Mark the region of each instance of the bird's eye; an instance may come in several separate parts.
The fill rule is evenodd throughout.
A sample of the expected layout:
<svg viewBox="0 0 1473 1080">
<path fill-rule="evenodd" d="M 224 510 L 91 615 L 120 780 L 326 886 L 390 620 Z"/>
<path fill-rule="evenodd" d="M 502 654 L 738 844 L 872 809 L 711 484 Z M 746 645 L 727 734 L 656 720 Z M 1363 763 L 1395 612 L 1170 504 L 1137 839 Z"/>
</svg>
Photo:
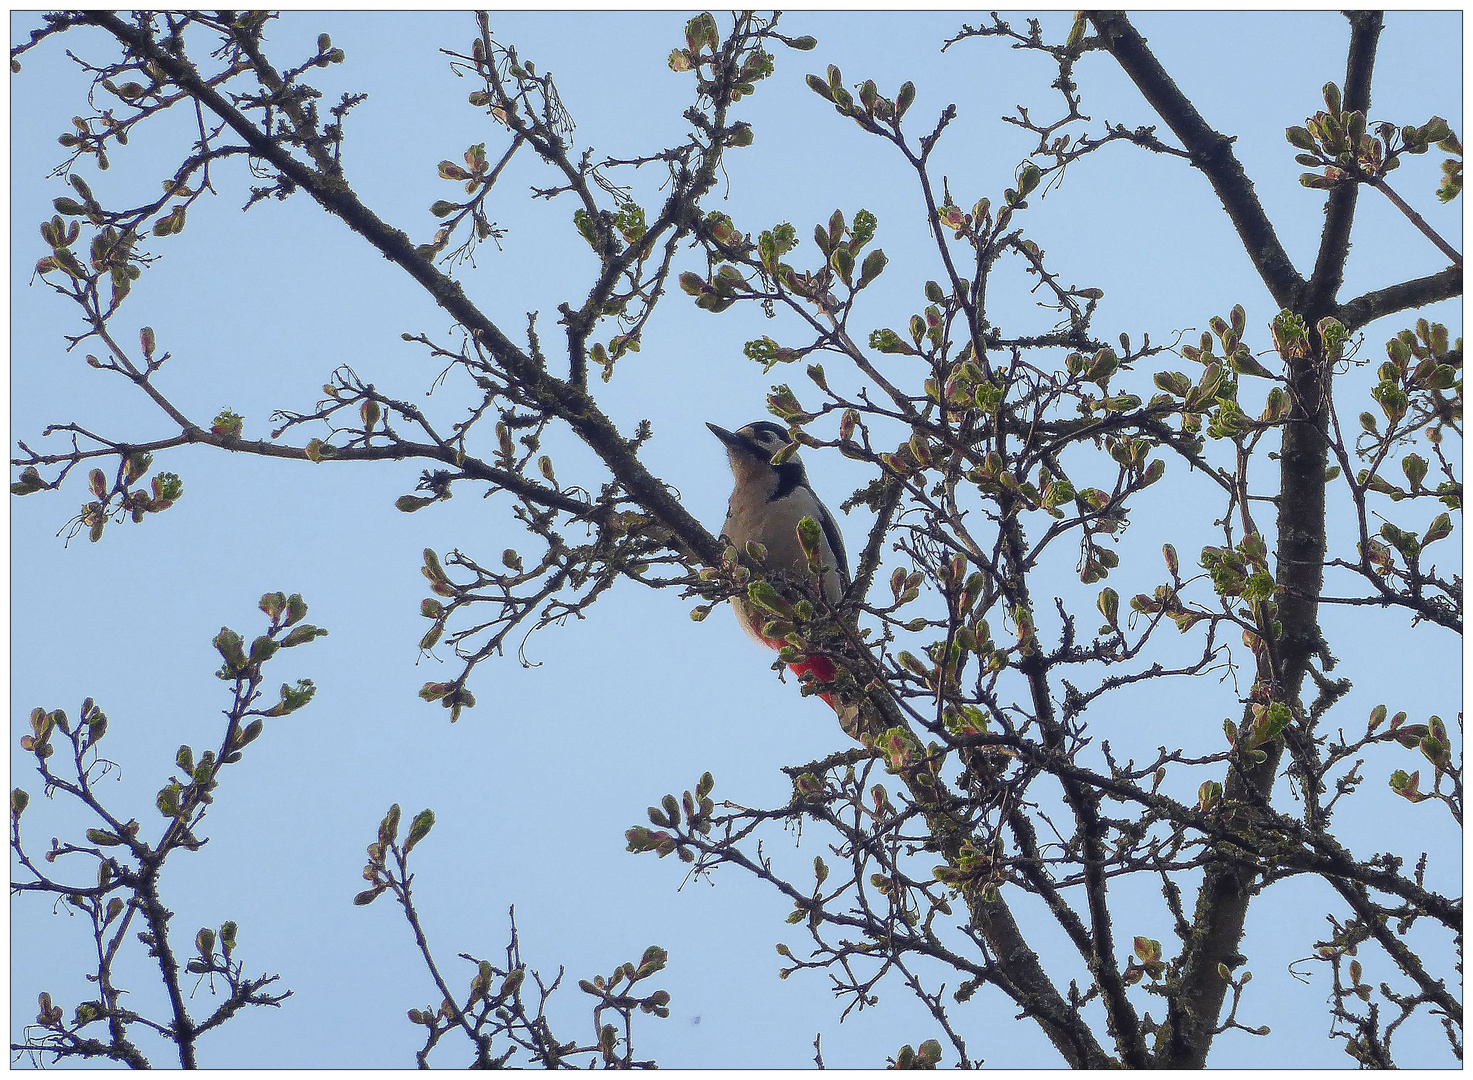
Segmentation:
<svg viewBox="0 0 1473 1080">
<path fill-rule="evenodd" d="M 760 427 L 755 426 L 744 432 L 755 447 L 769 454 L 775 453 L 789 443 L 786 432 L 780 431 L 769 425 L 764 425 Z"/>
</svg>

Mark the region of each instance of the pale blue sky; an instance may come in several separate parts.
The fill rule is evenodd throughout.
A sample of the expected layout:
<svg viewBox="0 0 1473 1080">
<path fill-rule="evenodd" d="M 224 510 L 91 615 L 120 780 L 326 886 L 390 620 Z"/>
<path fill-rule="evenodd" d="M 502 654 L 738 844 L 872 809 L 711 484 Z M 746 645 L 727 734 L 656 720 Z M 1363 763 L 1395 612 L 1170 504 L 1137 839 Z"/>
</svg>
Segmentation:
<svg viewBox="0 0 1473 1080">
<path fill-rule="evenodd" d="M 210 640 L 222 623 L 252 634 L 263 591 L 301 591 L 331 636 L 273 661 L 271 679 L 313 677 L 319 697 L 306 711 L 272 724 L 222 783 L 203 852 L 171 858 L 164 887 L 181 947 L 198 927 L 236 919 L 247 970 L 279 972 L 295 994 L 280 1011 L 247 1012 L 200 1045 L 207 1066 L 406 1066 L 420 1041 L 404 1010 L 436 1000 L 396 906 L 351 907 L 366 846 L 388 804 L 435 808 L 440 824 L 415 854 L 419 906 L 443 967 L 468 982 L 454 954 L 500 955 L 513 903 L 530 966 L 570 975 L 552 1014 L 561 1039 L 592 1036 L 577 983 L 660 944 L 670 950 L 671 1019 L 640 1018 L 636 1049 L 670 1067 L 808 1065 L 819 1030 L 828 1065 L 863 1067 L 938 1033 L 902 984 L 882 985 L 880 1007 L 840 1025 L 826 977 L 807 972 L 779 982 L 774 942 L 802 945 L 776 895 L 730 871 L 680 890 L 681 865 L 625 854 L 623 832 L 653 803 L 713 770 L 717 799 L 777 806 L 789 790 L 779 766 L 816 759 L 845 741 L 823 706 L 777 680 L 725 611 L 694 625 L 676 595 L 620 586 L 582 621 L 533 636 L 526 670 L 511 655 L 476 671 L 477 707 L 452 726 L 415 691 L 452 668 L 417 658 L 422 547 L 488 558 L 522 542 L 503 495 L 481 501 L 472 490 L 412 516 L 391 507 L 418 479 L 419 463 L 310 466 L 198 450 L 159 462 L 183 476 L 186 494 L 167 514 L 64 547 L 54 534 L 87 496 L 79 476 L 63 493 L 12 500 L 12 717 L 96 698 L 112 719 L 107 748 L 123 767 L 104 795 L 151 828 L 153 798 L 181 742 L 208 745 L 227 701 Z M 454 391 L 423 398 L 438 371 L 401 333 L 447 334 L 449 320 L 397 271 L 302 196 L 242 213 L 244 178 L 224 169 L 218 198 L 195 204 L 186 234 L 150 245 L 162 257 L 123 307 L 122 326 L 152 325 L 171 359 L 159 384 L 196 421 L 231 405 L 264 438 L 272 408 L 308 408 L 336 364 L 443 417 L 457 414 Z M 1030 140 L 997 120 L 1019 103 L 1052 113 L 1049 65 L 986 40 L 937 51 L 963 13 L 785 14 L 786 31 L 819 38 L 812 54 L 779 53 L 776 75 L 739 107 L 757 141 L 725 159 L 730 181 L 711 202 L 749 232 L 790 220 L 804 238 L 836 208 L 874 210 L 890 265 L 855 318 L 863 328 L 902 323 L 936 263 L 901 162 L 801 85 L 805 74 L 837 63 L 847 82 L 917 83 L 910 125 L 920 131 L 950 102 L 959 114 L 937 155 L 959 204 L 1001 195 Z M 1205 180 L 1178 161 L 1116 145 L 1072 167 L 1065 184 L 1029 210 L 1025 222 L 1067 282 L 1105 288 L 1095 332 L 1161 339 L 1244 303 L 1253 346 L 1267 349 L 1271 307 Z M 468 47 L 475 26 L 469 14 L 290 13 L 267 32 L 271 48 L 295 57 L 325 30 L 348 57 L 318 81 L 330 102 L 347 89 L 371 95 L 347 120 L 346 175 L 366 205 L 422 242 L 434 230 L 428 204 L 448 194 L 435 163 L 498 136 L 436 49 Z M 1136 23 L 1210 124 L 1230 134 L 1291 256 L 1306 267 L 1319 235 L 1321 195 L 1303 189 L 1282 131 L 1318 108 L 1322 83 L 1343 78 L 1346 20 L 1323 14 L 1140 14 Z M 62 419 L 129 437 L 165 435 L 168 424 L 62 347 L 76 320 L 67 305 L 28 279 L 60 181 L 43 179 L 85 85 L 59 45 L 33 50 L 12 82 L 12 443 Z M 740 307 L 714 317 L 672 294 L 599 399 L 624 430 L 648 416 L 656 433 L 643 456 L 710 528 L 719 527 L 730 484 L 707 420 L 732 428 L 762 416 L 767 385 L 802 371 L 764 373 L 740 355 L 745 339 L 793 330 Z M 665 67 L 684 25 L 681 14 L 521 13 L 494 16 L 493 30 L 554 76 L 581 145 L 628 157 L 682 138 L 689 79 Z M 1255 978 L 1239 1019 L 1276 1027 L 1267 1043 L 1234 1032 L 1219 1039 L 1212 1065 L 1342 1066 L 1347 1059 L 1324 1035 L 1327 974 L 1303 986 L 1284 971 L 1326 931 L 1324 889 L 1281 886 L 1256 904 L 1245 947 Z M 594 258 L 568 225 L 571 206 L 521 197 L 539 176 L 527 158 L 512 166 L 491 214 L 510 233 L 463 275 L 468 293 L 515 338 L 533 309 L 549 342 L 559 301 L 583 295 Z M 1357 687 L 1339 713 L 1349 730 L 1380 700 L 1420 718 L 1459 711 L 1458 641 L 1424 626 L 1407 642 L 1404 616 L 1364 614 L 1327 632 Z M 1461 134 L 1461 14 L 1389 14 L 1379 53 L 1372 117 L 1417 124 L 1438 112 Z M 44 988 L 68 1008 L 86 995 L 81 925 L 29 898 L 12 905 L 13 1036 Z M 1187 723 L 1210 731 L 1235 710 L 1233 686 L 1204 682 L 1097 708 L 1089 717 L 1119 750 L 1145 758 Z M 1363 194 L 1343 297 L 1441 268 L 1440 257 L 1383 200 Z M 1153 583 L 1163 539 L 1188 555 L 1212 540 L 1184 482 L 1173 500 L 1140 500 L 1117 587 L 1125 597 Z M 1042 1036 L 993 993 L 952 1012 L 988 1066 L 1057 1065 Z M 1343 815 L 1359 851 L 1383 850 L 1439 815 L 1383 795 L 1389 757 L 1368 781 L 1364 812 Z M 1155 119 L 1111 61 L 1094 55 L 1077 66 L 1087 114 L 1134 125 Z M 148 153 L 179 154 L 179 133 L 138 138 L 94 186 L 105 199 L 157 191 Z M 1435 153 L 1392 175 L 1404 194 L 1459 246 L 1461 205 L 1437 205 Z M 999 275 L 991 315 L 1012 329 L 1047 325 L 1020 276 Z M 809 473 L 832 506 L 866 478 L 853 461 L 816 459 Z M 1455 833 L 1433 828 L 1431 881 L 1452 889 L 1461 874 Z M 65 805 L 36 798 L 24 821 L 33 849 L 69 822 Z M 802 869 L 820 850 L 815 833 L 769 839 L 777 863 Z M 1157 893 L 1142 889 L 1140 921 L 1117 932 L 1172 939 Z M 136 956 L 121 979 L 140 1012 L 159 1000 Z M 554 453 L 564 483 L 598 476 L 564 438 Z M 1057 592 L 1092 612 L 1092 595 L 1061 561 Z M 1431 1026 L 1425 1061 L 1407 1049 L 1405 1064 L 1446 1064 Z M 1374 358 L 1400 323 L 1370 328 L 1365 351 Z M 840 522 L 854 550 L 869 525 L 860 513 Z M 660 176 L 646 168 L 635 195 L 650 207 Z M 12 780 L 38 794 L 29 761 L 15 759 Z M 450 1041 L 436 1061 L 456 1065 L 469 1057 Z M 33 16 L 14 15 L 12 41 L 30 32 Z M 1461 334 L 1456 304 L 1436 314 Z M 1066 13 L 1044 20 L 1061 37 Z"/>
</svg>

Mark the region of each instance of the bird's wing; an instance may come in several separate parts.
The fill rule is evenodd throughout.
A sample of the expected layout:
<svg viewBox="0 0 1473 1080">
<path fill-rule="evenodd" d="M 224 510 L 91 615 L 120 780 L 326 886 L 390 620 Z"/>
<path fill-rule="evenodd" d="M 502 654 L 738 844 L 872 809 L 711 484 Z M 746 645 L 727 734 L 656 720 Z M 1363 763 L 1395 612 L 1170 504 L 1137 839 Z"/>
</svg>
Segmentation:
<svg viewBox="0 0 1473 1080">
<path fill-rule="evenodd" d="M 833 553 L 842 581 L 842 588 L 847 590 L 851 582 L 848 562 L 843 540 L 835 520 L 829 510 L 822 502 L 818 502 L 819 522 L 829 546 Z"/>
</svg>

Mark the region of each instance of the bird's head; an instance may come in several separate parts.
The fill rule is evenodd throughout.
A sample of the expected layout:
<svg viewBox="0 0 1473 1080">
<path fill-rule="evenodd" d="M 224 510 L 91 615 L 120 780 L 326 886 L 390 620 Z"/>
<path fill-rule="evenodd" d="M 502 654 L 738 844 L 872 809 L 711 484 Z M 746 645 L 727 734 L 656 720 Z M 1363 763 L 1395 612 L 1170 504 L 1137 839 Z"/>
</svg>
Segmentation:
<svg viewBox="0 0 1473 1080">
<path fill-rule="evenodd" d="M 806 483 L 804 468 L 796 453 L 775 467 L 771 458 L 791 442 L 786 429 L 775 423 L 763 420 L 752 423 L 733 431 L 708 423 L 708 427 L 726 447 L 729 461 L 739 487 L 748 484 L 759 484 L 771 494 L 779 489 L 789 490 L 798 483 Z"/>
</svg>

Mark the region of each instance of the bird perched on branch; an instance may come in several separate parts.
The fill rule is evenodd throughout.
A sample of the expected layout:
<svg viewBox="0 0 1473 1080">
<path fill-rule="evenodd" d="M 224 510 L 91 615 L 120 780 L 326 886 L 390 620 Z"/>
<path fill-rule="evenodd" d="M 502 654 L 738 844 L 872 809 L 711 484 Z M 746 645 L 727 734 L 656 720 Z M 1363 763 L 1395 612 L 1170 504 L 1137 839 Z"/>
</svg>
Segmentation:
<svg viewBox="0 0 1473 1080">
<path fill-rule="evenodd" d="M 753 541 L 765 548 L 763 566 L 800 582 L 811 574 L 809 555 L 798 535 L 801 520 L 812 519 L 820 528 L 814 546 L 823 571 L 819 581 L 821 596 L 831 605 L 837 605 L 850 584 L 849 567 L 842 538 L 832 514 L 813 491 L 800 458 L 794 452 L 775 465 L 772 459 L 791 442 L 785 428 L 768 421 L 758 421 L 732 432 L 713 424 L 706 425 L 725 444 L 735 483 L 722 533 L 740 551 Z M 787 642 L 763 635 L 762 628 L 775 617 L 739 595 L 731 600 L 741 626 L 749 635 L 770 648 L 781 649 Z M 837 670 L 830 659 L 814 654 L 788 666 L 799 677 L 809 672 L 820 682 L 833 682 Z M 830 692 L 818 695 L 835 710 L 846 733 L 857 735 L 858 708 L 837 701 Z"/>
</svg>

